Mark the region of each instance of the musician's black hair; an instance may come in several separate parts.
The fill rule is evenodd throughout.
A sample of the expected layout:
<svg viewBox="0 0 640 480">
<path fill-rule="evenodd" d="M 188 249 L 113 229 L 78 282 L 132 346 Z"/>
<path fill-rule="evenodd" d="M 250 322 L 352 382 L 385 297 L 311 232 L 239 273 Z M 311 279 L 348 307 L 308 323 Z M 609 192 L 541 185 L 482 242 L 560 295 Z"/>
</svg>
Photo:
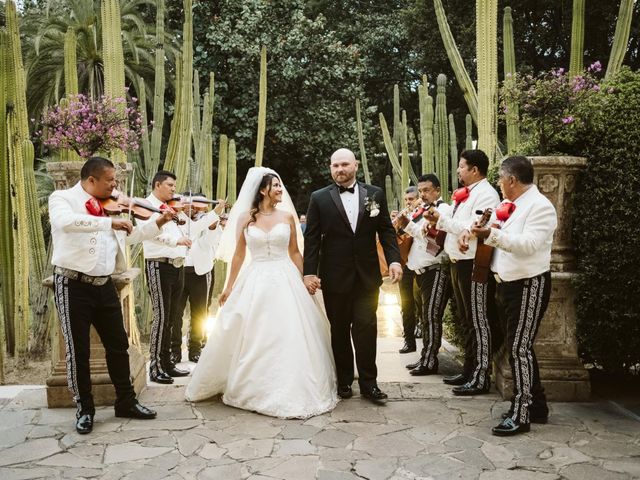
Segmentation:
<svg viewBox="0 0 640 480">
<path fill-rule="evenodd" d="M 434 187 L 438 188 L 442 187 L 441 186 L 439 179 L 435 174 L 431 173 L 429 174 L 425 174 L 418 177 L 418 183 L 425 182 L 430 182 Z"/>
<path fill-rule="evenodd" d="M 151 185 L 152 189 L 155 188 L 156 183 L 161 183 L 168 179 L 168 178 L 172 178 L 173 180 L 177 180 L 177 178 L 175 174 L 169 171 L 164 170 L 160 170 L 153 177 Z"/>
<path fill-rule="evenodd" d="M 489 164 L 489 160 L 485 152 L 481 150 L 477 149 L 468 149 L 470 150 L 465 150 L 460 154 L 460 158 L 464 158 L 469 168 L 477 167 L 481 175 L 486 176 L 488 171 Z"/>
<path fill-rule="evenodd" d="M 103 172 L 107 169 L 111 168 L 115 168 L 114 164 L 109 160 L 105 158 L 97 156 L 89 158 L 84 164 L 81 169 L 80 176 L 82 180 L 87 180 L 91 176 L 97 179 L 99 179 Z"/>
<path fill-rule="evenodd" d="M 501 170 L 503 170 L 506 175 L 515 177 L 521 184 L 529 184 L 533 183 L 534 175 L 534 169 L 532 164 L 529 159 L 523 156 L 514 156 L 504 159 L 501 165 Z"/>
</svg>

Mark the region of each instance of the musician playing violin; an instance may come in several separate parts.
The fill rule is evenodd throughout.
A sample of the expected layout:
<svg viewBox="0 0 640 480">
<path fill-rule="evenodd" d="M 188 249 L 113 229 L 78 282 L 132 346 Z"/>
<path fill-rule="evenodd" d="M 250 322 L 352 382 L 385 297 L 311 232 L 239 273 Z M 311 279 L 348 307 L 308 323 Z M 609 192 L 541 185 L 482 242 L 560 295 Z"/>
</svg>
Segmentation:
<svg viewBox="0 0 640 480">
<path fill-rule="evenodd" d="M 425 228 L 428 223 L 423 215 L 427 208 L 435 208 L 440 214 L 445 215 L 450 213 L 451 207 L 442 200 L 441 195 L 440 182 L 436 174 L 429 174 L 418 177 L 418 189 L 423 205 L 409 214 L 398 218 L 397 222 L 401 225 L 405 232 L 414 238 L 408 258 L 407 266 L 415 275 L 416 282 L 420 290 L 422 311 L 423 346 L 420 358 L 417 362 L 408 364 L 411 375 L 420 376 L 436 374 L 438 370 L 438 360 L 437 356 L 441 345 L 442 329 L 442 319 L 446 305 L 451 295 L 451 289 L 448 256 L 442 251 L 435 256 L 427 250 L 427 242 Z"/>
<path fill-rule="evenodd" d="M 184 286 L 184 271 L 183 267 L 188 248 L 192 246 L 192 238 L 218 220 L 218 214 L 213 210 L 195 222 L 185 214 L 190 210 L 186 204 L 190 198 L 184 198 L 185 202 L 180 205 L 178 214 L 179 222 L 166 223 L 159 235 L 143 242 L 147 282 L 153 309 L 153 322 L 150 340 L 150 381 L 166 384 L 173 383 L 173 377 L 187 376 L 190 370 L 177 368 L 176 364 L 181 361 L 182 325 L 182 311 L 179 311 L 179 302 Z M 176 177 L 172 172 L 161 170 L 153 176 L 152 184 L 153 190 L 146 200 L 153 206 L 162 211 L 176 211 L 170 206 L 176 195 Z M 142 220 L 137 220 L 138 225 L 146 223 Z M 153 221 L 158 214 L 154 214 L 149 221 Z"/>
<path fill-rule="evenodd" d="M 129 219 L 105 215 L 100 201 L 111 196 L 116 185 L 116 171 L 113 163 L 104 157 L 90 157 L 82 167 L 79 182 L 70 189 L 54 191 L 49 198 L 49 207 L 53 252 L 55 302 L 59 317 L 66 350 L 67 383 L 77 405 L 76 426 L 77 433 L 86 434 L 92 431 L 95 409 L 91 389 L 89 358 L 90 326 L 94 326 L 105 348 L 108 370 L 116 392 L 115 416 L 146 419 L 155 418 L 156 413 L 138 403 L 130 378 L 128 343 L 119 298 L 110 274 L 122 272 L 127 268 L 125 246 L 156 236 L 164 225 L 173 218 L 170 212 L 158 216 L 143 226 L 134 227 Z"/>
</svg>

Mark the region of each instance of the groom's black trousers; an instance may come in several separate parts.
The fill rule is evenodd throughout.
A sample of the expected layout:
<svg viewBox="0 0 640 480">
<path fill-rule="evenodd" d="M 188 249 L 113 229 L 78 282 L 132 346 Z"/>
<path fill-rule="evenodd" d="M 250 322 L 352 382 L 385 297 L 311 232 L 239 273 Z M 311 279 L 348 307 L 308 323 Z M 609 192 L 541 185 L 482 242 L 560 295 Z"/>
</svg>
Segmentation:
<svg viewBox="0 0 640 480">
<path fill-rule="evenodd" d="M 331 328 L 332 348 L 336 365 L 338 385 L 343 386 L 351 385 L 354 379 L 354 368 L 353 353 L 351 336 L 355 350 L 355 359 L 358 370 L 360 390 L 376 387 L 377 369 L 375 361 L 376 357 L 377 323 L 376 311 L 378 303 L 379 288 L 365 290 L 357 279 L 352 291 L 342 292 L 323 292 L 324 303 Z"/>
</svg>

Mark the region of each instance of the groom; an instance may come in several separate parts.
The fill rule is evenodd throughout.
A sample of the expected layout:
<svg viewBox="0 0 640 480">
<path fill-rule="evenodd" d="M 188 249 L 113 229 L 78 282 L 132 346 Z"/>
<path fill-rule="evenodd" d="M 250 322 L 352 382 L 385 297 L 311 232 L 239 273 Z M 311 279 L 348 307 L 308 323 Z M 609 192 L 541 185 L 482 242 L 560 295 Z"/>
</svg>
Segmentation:
<svg viewBox="0 0 640 480">
<path fill-rule="evenodd" d="M 361 395 L 375 403 L 384 403 L 388 396 L 377 387 L 376 347 L 377 331 L 376 311 L 378 302 L 379 288 L 382 282 L 376 248 L 376 235 L 380 239 L 389 268 L 389 275 L 394 284 L 402 278 L 400 255 L 395 238 L 395 232 L 391 223 L 384 193 L 379 187 L 357 182 L 356 177 L 358 164 L 352 151 L 342 148 L 332 154 L 330 167 L 331 175 L 335 183 L 312 193 L 307 213 L 307 225 L 304 235 L 304 282 L 310 294 L 314 294 L 318 288 L 322 288 L 325 307 L 331 326 L 332 348 L 336 364 L 339 396 L 344 399 L 352 397 L 351 385 L 354 379 L 352 336 L 359 377 Z"/>
</svg>

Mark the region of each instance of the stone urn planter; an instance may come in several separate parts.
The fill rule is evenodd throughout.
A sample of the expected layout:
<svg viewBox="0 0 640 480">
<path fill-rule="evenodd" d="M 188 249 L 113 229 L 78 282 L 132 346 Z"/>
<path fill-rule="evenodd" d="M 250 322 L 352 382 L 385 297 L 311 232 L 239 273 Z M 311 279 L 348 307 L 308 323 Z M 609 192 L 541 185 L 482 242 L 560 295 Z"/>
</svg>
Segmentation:
<svg viewBox="0 0 640 480">
<path fill-rule="evenodd" d="M 129 340 L 129 354 L 132 382 L 137 395 L 146 385 L 145 359 L 140 349 L 139 335 L 134 313 L 135 302 L 133 295 L 133 281 L 141 273 L 139 268 L 131 268 L 121 274 L 112 276 L 120 299 L 124 320 L 125 329 Z M 52 334 L 52 373 L 46 380 L 47 392 L 47 402 L 49 407 L 70 407 L 75 405 L 67 384 L 65 349 L 59 321 Z M 105 358 L 105 351 L 96 330 L 91 326 L 90 339 L 90 362 L 92 389 L 95 405 L 113 405 L 115 398 L 115 390 L 109 377 Z M 47 164 L 48 173 L 53 177 L 56 190 L 72 187 L 80 180 L 80 172 L 83 162 L 52 162 Z M 124 185 L 126 176 L 133 168 L 130 164 L 116 165 L 116 179 L 119 190 Z M 42 281 L 45 286 L 53 289 L 53 277 L 48 277 Z"/>
<path fill-rule="evenodd" d="M 581 401 L 590 397 L 590 386 L 588 373 L 578 358 L 576 332 L 575 291 L 572 284 L 572 279 L 576 274 L 576 259 L 571 235 L 572 229 L 573 195 L 582 170 L 586 167 L 586 159 L 579 157 L 555 156 L 529 157 L 533 164 L 535 173 L 534 182 L 542 193 L 554 204 L 558 218 L 558 226 L 555 232 L 551 256 L 552 290 L 549 306 L 540 326 L 534 347 L 539 365 L 541 380 L 548 398 L 557 401 Z M 502 351 L 495 361 L 496 385 L 505 400 L 512 396 L 513 381 L 506 351 Z"/>
</svg>

